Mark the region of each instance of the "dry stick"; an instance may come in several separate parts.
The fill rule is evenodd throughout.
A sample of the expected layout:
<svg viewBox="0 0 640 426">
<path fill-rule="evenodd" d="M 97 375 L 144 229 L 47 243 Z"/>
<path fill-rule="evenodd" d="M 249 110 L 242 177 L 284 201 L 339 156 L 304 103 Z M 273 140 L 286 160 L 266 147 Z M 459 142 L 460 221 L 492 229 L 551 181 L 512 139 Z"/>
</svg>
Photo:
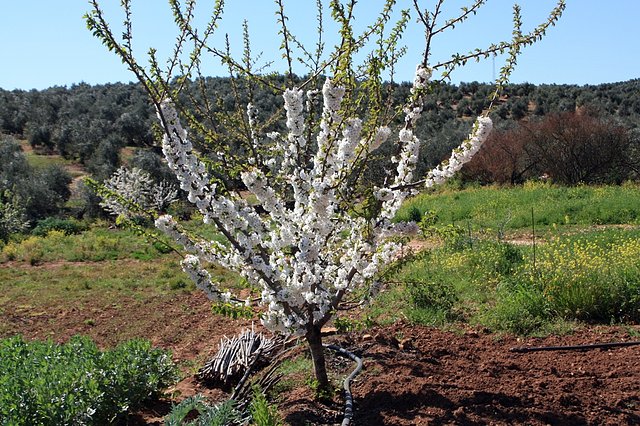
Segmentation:
<svg viewBox="0 0 640 426">
<path fill-rule="evenodd" d="M 257 334 L 252 330 L 244 330 L 239 336 L 235 336 L 231 339 L 224 337 L 220 342 L 220 346 L 218 352 L 200 371 L 198 375 L 202 379 L 207 379 L 221 382 L 226 385 L 232 378 L 238 374 L 243 373 L 245 369 L 253 366 L 255 359 L 259 358 L 258 353 L 269 357 L 278 343 L 274 340 L 268 339 L 261 334 Z"/>
<path fill-rule="evenodd" d="M 640 345 L 640 341 L 631 341 L 629 342 L 620 342 L 600 343 L 580 345 L 564 346 L 552 346 L 530 347 L 514 347 L 509 349 L 510 352 L 522 353 L 538 351 L 547 351 L 570 350 L 589 350 L 603 348 L 625 347 L 630 346 L 636 345 Z"/>
<path fill-rule="evenodd" d="M 253 370 L 253 368 L 259 359 L 262 351 L 262 349 L 258 349 L 255 354 L 253 361 L 249 364 L 243 376 L 235 388 L 230 396 L 230 399 L 235 400 L 238 395 L 240 391 L 249 377 Z"/>
<path fill-rule="evenodd" d="M 532 235 L 533 255 L 533 268 L 534 274 L 536 274 L 537 276 L 536 261 L 536 247 L 535 232 L 534 211 L 533 206 L 531 209 L 532 229 Z"/>
</svg>

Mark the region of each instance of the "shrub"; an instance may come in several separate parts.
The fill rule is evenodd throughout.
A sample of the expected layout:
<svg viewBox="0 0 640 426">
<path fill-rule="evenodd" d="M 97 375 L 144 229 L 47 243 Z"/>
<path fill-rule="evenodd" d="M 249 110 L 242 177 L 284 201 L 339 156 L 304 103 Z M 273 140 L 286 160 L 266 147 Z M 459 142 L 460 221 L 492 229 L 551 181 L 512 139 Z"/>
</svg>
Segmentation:
<svg viewBox="0 0 640 426">
<path fill-rule="evenodd" d="M 527 130 L 520 126 L 513 129 L 503 129 L 497 130 L 489 137 L 482 150 L 462 169 L 461 174 L 465 180 L 483 183 L 515 184 L 522 183 L 527 179 L 539 176 L 535 161 L 527 155 L 527 147 L 526 143 L 528 134 Z"/>
<path fill-rule="evenodd" d="M 0 341 L 0 424 L 25 425 L 50 424 L 97 425 L 109 424 L 129 410 L 139 406 L 144 400 L 157 395 L 160 390 L 166 387 L 177 379 L 177 369 L 167 352 L 157 349 L 152 349 L 149 342 L 138 340 L 126 342 L 110 351 L 101 352 L 92 341 L 85 337 L 75 337 L 62 346 L 51 342 L 27 342 L 20 336 Z"/>
<path fill-rule="evenodd" d="M 14 196 L 8 191 L 0 191 L 0 242 L 5 243 L 7 242 L 12 234 L 23 231 L 29 227 L 24 208 L 19 203 L 15 196 Z"/>
<path fill-rule="evenodd" d="M 253 398 L 249 407 L 253 424 L 257 426 L 278 426 L 283 424 L 277 412 L 276 408 L 269 404 L 264 394 L 258 386 L 253 387 Z"/>
<path fill-rule="evenodd" d="M 483 149 L 462 171 L 467 180 L 475 180 L 486 183 L 521 183 L 528 179 L 535 179 L 543 175 L 550 177 L 554 182 L 574 185 L 580 183 L 620 183 L 631 176 L 638 167 L 637 143 L 626 128 L 607 118 L 600 117 L 593 111 L 584 108 L 579 110 L 546 115 L 543 119 L 533 122 L 522 122 L 512 129 L 497 131 L 487 140 Z"/>
<path fill-rule="evenodd" d="M 411 206 L 408 211 L 408 217 L 409 221 L 415 222 L 417 223 L 421 222 L 422 218 L 422 214 L 419 209 L 415 206 Z"/>
<path fill-rule="evenodd" d="M 450 311 L 457 300 L 457 297 L 453 288 L 449 283 L 441 281 L 421 281 L 412 283 L 411 282 L 409 289 L 413 302 L 417 308 L 432 308 L 440 310 Z"/>
<path fill-rule="evenodd" d="M 87 229 L 86 225 L 74 219 L 65 219 L 53 217 L 49 217 L 39 221 L 32 231 L 33 235 L 44 237 L 52 230 L 61 231 L 66 235 L 79 234 Z"/>
<path fill-rule="evenodd" d="M 30 166 L 19 143 L 11 138 L 2 138 L 0 142 L 0 184 L 0 194 L 9 191 L 15 196 L 19 206 L 23 209 L 27 220 L 34 220 L 55 214 L 61 209 L 71 194 L 69 187 L 71 178 L 67 171 L 59 165 L 53 165 L 40 169 L 35 169 Z"/>
<path fill-rule="evenodd" d="M 508 331 L 514 333 L 524 335 L 530 334 L 538 330 L 550 319 L 551 315 L 549 311 L 548 304 L 542 292 L 534 286 L 523 284 L 506 284 L 498 288 L 496 305 L 484 315 L 483 322 L 494 330 Z"/>
<path fill-rule="evenodd" d="M 33 170 L 30 175 L 17 186 L 16 191 L 25 201 L 25 208 L 28 218 L 34 221 L 48 216 L 52 216 L 56 214 L 63 208 L 65 203 L 69 198 L 71 194 L 69 186 L 72 180 L 70 175 L 62 166 L 53 164 L 42 169 Z"/>
<path fill-rule="evenodd" d="M 489 275 L 496 275 L 500 277 L 507 277 L 513 274 L 516 269 L 523 263 L 524 258 L 520 248 L 513 244 L 503 242 L 483 241 L 480 249 L 473 252 L 470 256 L 470 263 L 478 269 L 482 269 L 485 271 L 484 275 L 488 278 Z"/>
<path fill-rule="evenodd" d="M 440 325 L 455 319 L 454 305 L 459 301 L 453 285 L 447 281 L 439 281 L 433 280 L 414 282 L 409 284 L 409 291 L 413 305 L 413 309 L 408 310 L 408 316 L 410 320 L 418 323 L 432 325 Z"/>
<path fill-rule="evenodd" d="M 33 266 L 40 264 L 44 258 L 45 252 L 43 243 L 43 239 L 39 237 L 29 237 L 20 243 L 21 248 L 23 251 L 26 260 Z"/>
</svg>

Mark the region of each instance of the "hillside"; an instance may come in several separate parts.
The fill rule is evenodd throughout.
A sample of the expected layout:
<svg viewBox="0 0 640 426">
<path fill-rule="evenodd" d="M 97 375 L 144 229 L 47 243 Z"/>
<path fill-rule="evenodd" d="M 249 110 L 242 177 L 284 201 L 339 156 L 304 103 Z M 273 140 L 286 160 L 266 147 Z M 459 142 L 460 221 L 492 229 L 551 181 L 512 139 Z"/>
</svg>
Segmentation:
<svg viewBox="0 0 640 426">
<path fill-rule="evenodd" d="M 96 86 L 80 84 L 69 87 L 54 87 L 40 91 L 0 90 L 0 133 L 17 136 L 28 140 L 32 146 L 80 162 L 95 176 L 102 179 L 110 175 L 122 160 L 117 153 L 125 146 L 151 149 L 155 145 L 152 127 L 155 120 L 155 114 L 140 85 L 116 83 Z M 611 117 L 628 129 L 637 129 L 640 125 L 640 79 L 625 82 L 586 86 L 514 84 L 507 86 L 493 115 L 500 128 L 513 127 L 513 123 L 520 120 L 535 120 L 548 114 L 585 108 L 595 111 L 601 116 Z M 424 168 L 436 164 L 469 131 L 470 119 L 488 107 L 492 85 L 474 82 L 457 85 L 439 84 L 425 106 L 425 114 L 418 127 L 418 134 L 424 142 L 421 159 Z M 234 109 L 234 96 L 229 78 L 208 78 L 201 87 L 197 81 L 183 95 L 186 103 L 190 96 L 197 97 L 207 96 L 220 99 L 214 110 L 230 114 Z M 257 87 L 250 90 L 241 86 L 238 101 L 247 104 L 250 92 L 262 118 L 268 117 L 281 106 L 281 98 Z M 411 88 L 408 82 L 394 85 L 394 98 L 403 99 Z M 282 84 L 283 77 L 273 77 L 276 84 Z"/>
</svg>

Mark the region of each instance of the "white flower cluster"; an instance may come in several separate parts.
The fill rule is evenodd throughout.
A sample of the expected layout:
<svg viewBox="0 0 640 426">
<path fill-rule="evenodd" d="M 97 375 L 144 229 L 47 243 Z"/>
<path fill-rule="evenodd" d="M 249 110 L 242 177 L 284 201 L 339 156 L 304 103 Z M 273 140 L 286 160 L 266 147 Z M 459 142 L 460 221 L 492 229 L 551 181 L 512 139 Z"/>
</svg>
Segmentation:
<svg viewBox="0 0 640 426">
<path fill-rule="evenodd" d="M 131 204 L 142 204 L 148 199 L 153 182 L 150 176 L 139 168 L 128 169 L 124 167 L 120 167 L 113 174 L 110 179 L 104 182 L 105 188 L 116 193 L 120 197 L 105 197 L 99 205 L 114 215 L 118 215 L 131 216 Z M 139 206 L 143 209 L 147 206 Z"/>
<path fill-rule="evenodd" d="M 432 73 L 430 69 L 421 64 L 417 64 L 416 70 L 412 87 L 410 92 L 414 100 L 404 107 L 405 117 L 405 122 L 409 124 L 408 128 L 415 128 L 415 124 L 422 114 L 424 99 L 424 93 L 428 86 L 428 83 Z"/>
<path fill-rule="evenodd" d="M 200 260 L 197 256 L 187 254 L 181 263 L 183 269 L 190 277 L 195 282 L 196 286 L 205 292 L 210 300 L 224 302 L 231 302 L 231 294 L 228 292 L 224 293 L 220 292 L 216 286 L 211 281 L 211 277 L 208 271 L 207 271 L 201 267 Z"/>
<path fill-rule="evenodd" d="M 105 188 L 117 194 L 117 196 L 106 196 L 100 204 L 103 208 L 112 214 L 117 215 L 123 215 L 128 217 L 136 215 L 136 212 L 132 211 L 137 209 L 146 210 L 152 209 L 162 211 L 172 203 L 177 200 L 177 190 L 171 185 L 164 181 L 157 185 L 148 173 L 136 167 L 129 169 L 120 166 L 114 173 L 104 184 Z"/>
<path fill-rule="evenodd" d="M 413 130 L 423 111 L 424 93 L 431 75 L 431 70 L 420 64 L 416 67 L 413 85 L 410 92 L 415 99 L 404 108 L 405 116 L 405 127 L 399 131 L 399 141 L 401 148 L 400 157 L 391 159 L 396 163 L 396 175 L 392 187 L 399 189 L 393 190 L 388 188 L 376 189 L 375 194 L 383 203 L 381 217 L 387 227 L 390 226 L 390 221 L 395 215 L 402 203 L 412 191 L 401 189 L 413 181 L 413 174 L 418 158 L 420 143 Z"/>
<path fill-rule="evenodd" d="M 283 94 L 287 120 L 286 123 L 289 132 L 286 139 L 286 143 L 279 148 L 283 153 L 283 169 L 287 171 L 294 170 L 297 163 L 300 150 L 306 145 L 306 139 L 303 135 L 304 126 L 303 119 L 303 101 L 304 91 L 297 89 L 287 89 Z"/>
<path fill-rule="evenodd" d="M 251 229 L 264 231 L 265 226 L 257 214 L 244 202 L 216 194 L 216 184 L 210 184 L 210 180 L 204 165 L 195 154 L 192 145 L 187 136 L 187 131 L 181 126 L 177 113 L 171 101 L 166 100 L 161 103 L 160 111 L 158 113 L 164 132 L 162 147 L 164 155 L 170 168 L 176 173 L 181 189 L 187 192 L 189 201 L 195 204 L 203 215 L 206 223 L 218 220 L 228 221 L 229 228 L 239 234 L 245 233 Z"/>
<path fill-rule="evenodd" d="M 428 172 L 425 184 L 426 187 L 431 187 L 437 184 L 441 184 L 454 175 L 466 163 L 475 155 L 490 134 L 493 124 L 491 119 L 487 116 L 479 116 L 474 124 L 474 127 L 468 139 L 463 142 L 459 147 L 453 150 L 449 159 Z"/>
<path fill-rule="evenodd" d="M 381 126 L 369 140 L 363 139 L 363 122 L 360 118 L 342 116 L 342 101 L 346 90 L 327 78 L 322 89 L 322 113 L 315 141 L 309 140 L 304 113 L 310 113 L 316 92 L 292 88 L 283 93 L 287 134 L 271 133 L 267 135 L 274 143 L 276 159 L 267 163 L 268 171 L 250 163 L 241 175 L 243 182 L 267 213 L 261 217 L 241 199 L 217 194 L 215 185 L 211 184 L 202 163 L 196 156 L 171 102 L 163 102 L 158 113 L 164 130 L 163 151 L 181 186 L 202 213 L 207 223 L 214 223 L 229 241 L 228 245 L 198 240 L 184 232 L 170 216 L 160 217 L 155 224 L 191 252 L 183 261 L 183 267 L 210 297 L 217 300 L 231 300 L 214 285 L 199 259 L 217 263 L 240 273 L 252 284 L 262 289 L 262 304 L 268 307 L 262 318 L 264 325 L 275 331 L 304 335 L 310 328 L 323 325 L 346 294 L 367 284 L 375 291 L 373 281 L 382 268 L 396 258 L 401 246 L 387 238 L 396 231 L 415 231 L 415 227 L 394 225 L 390 221 L 409 191 L 395 188 L 411 183 L 419 149 L 419 142 L 412 129 L 422 110 L 422 96 L 430 75 L 428 68 L 417 67 L 412 93 L 419 99 L 406 112 L 408 125 L 399 134 L 401 150 L 395 161 L 396 168 L 392 186 L 376 189 L 375 194 L 383 202 L 380 217 L 366 219 L 352 215 L 344 206 L 343 194 L 349 192 L 349 174 L 358 156 L 373 151 L 389 137 L 390 129 Z M 246 108 L 252 129 L 257 115 L 252 105 Z M 301 160 L 302 154 L 315 146 L 314 153 L 308 162 Z M 483 135 L 484 127 L 477 132 L 478 138 Z"/>
</svg>

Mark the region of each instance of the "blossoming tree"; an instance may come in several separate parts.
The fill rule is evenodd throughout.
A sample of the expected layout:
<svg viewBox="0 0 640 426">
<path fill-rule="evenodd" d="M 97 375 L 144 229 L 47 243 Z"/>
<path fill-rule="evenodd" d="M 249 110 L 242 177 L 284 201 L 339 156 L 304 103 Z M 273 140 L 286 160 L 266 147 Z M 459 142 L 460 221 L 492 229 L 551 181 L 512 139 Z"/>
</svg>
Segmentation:
<svg viewBox="0 0 640 426">
<path fill-rule="evenodd" d="M 227 243 L 205 240 L 187 232 L 169 215 L 158 216 L 156 226 L 180 243 L 187 250 L 181 265 L 210 299 L 230 303 L 243 303 L 213 282 L 205 265 L 214 263 L 236 271 L 261 291 L 262 322 L 270 330 L 303 337 L 309 345 L 320 390 L 329 388 L 320 331 L 347 297 L 372 297 L 375 293 L 378 274 L 397 256 L 401 245 L 390 238 L 408 226 L 391 221 L 404 199 L 420 186 L 431 187 L 454 175 L 478 150 L 493 127 L 487 112 L 476 119 L 469 137 L 442 163 L 420 180 L 414 173 L 421 142 L 414 131 L 433 83 L 445 80 L 453 70 L 471 60 L 507 52 L 507 59 L 496 85 L 495 100 L 511 72 L 522 47 L 540 39 L 562 13 L 565 1 L 560 0 L 546 21 L 527 34 L 521 31 L 520 8 L 514 5 L 513 38 L 439 63 L 429 63 L 432 39 L 475 14 L 487 0 L 477 0 L 451 19 L 441 21 L 444 0 L 435 0 L 432 11 L 424 10 L 416 0 L 391 23 L 396 0 L 385 0 L 378 18 L 358 36 L 353 25 L 356 0 L 330 0 L 328 7 L 339 30 L 339 40 L 334 49 L 324 53 L 323 28 L 324 1 L 316 0 L 319 38 L 314 52 L 309 51 L 288 29 L 283 0 L 275 0 L 281 40 L 280 48 L 288 66 L 285 83 L 279 85 L 258 69 L 251 54 L 247 24 L 244 28 L 245 50 L 240 61 L 231 56 L 228 40 L 224 49 L 209 43 L 222 16 L 224 1 L 216 1 L 211 20 L 201 32 L 193 27 L 195 0 L 168 0 L 180 33 L 166 70 L 161 68 L 153 49 L 148 68 L 137 63 L 132 46 L 132 13 L 130 0 L 121 1 L 126 16 L 121 40 L 116 37 L 97 1 L 91 0 L 92 10 L 86 17 L 89 29 L 117 54 L 143 84 L 155 106 L 162 131 L 162 148 L 167 162 L 207 224 L 214 224 Z M 414 75 L 410 96 L 399 106 L 393 105 L 383 78 L 393 78 L 396 64 L 404 49 L 398 45 L 413 12 L 425 31 L 425 49 Z M 200 70 L 204 55 L 218 58 L 228 67 L 233 84 L 236 109 L 232 112 L 217 109 Z M 362 176 L 375 151 L 383 144 L 393 144 L 392 165 L 381 184 L 373 185 Z M 252 98 L 255 86 L 265 87 L 282 99 L 282 119 L 262 116 Z M 307 66 L 308 78 L 296 78 L 292 69 L 296 58 Z M 187 98 L 183 89 L 190 84 L 200 86 L 202 96 Z M 261 207 L 259 212 L 237 188 L 250 191 Z M 400 127 L 392 129 L 393 117 L 403 116 Z M 191 43 L 191 53 L 185 58 L 186 43 Z M 354 58 L 366 57 L 359 65 Z M 433 81 L 434 72 L 443 74 Z"/>
</svg>

